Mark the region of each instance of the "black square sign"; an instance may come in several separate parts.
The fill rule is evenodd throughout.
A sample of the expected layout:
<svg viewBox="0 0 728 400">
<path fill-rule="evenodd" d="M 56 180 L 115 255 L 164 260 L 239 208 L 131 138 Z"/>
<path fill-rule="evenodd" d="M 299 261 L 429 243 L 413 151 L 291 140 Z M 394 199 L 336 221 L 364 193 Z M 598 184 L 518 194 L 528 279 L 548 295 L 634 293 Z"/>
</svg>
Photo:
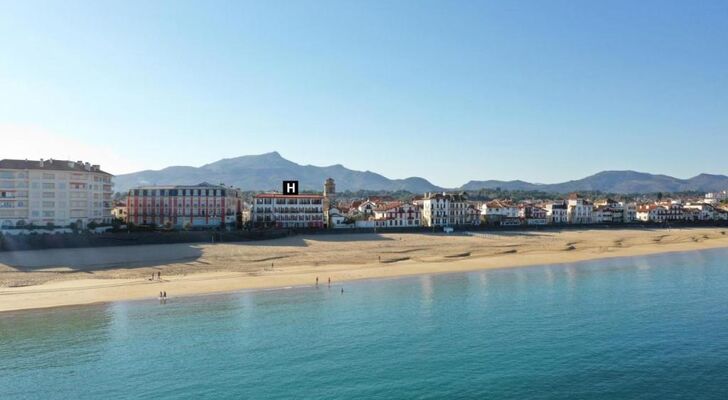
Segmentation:
<svg viewBox="0 0 728 400">
<path fill-rule="evenodd" d="M 282 193 L 285 195 L 298 195 L 299 189 L 299 182 L 297 181 L 291 180 L 289 181 L 283 181 L 282 188 Z"/>
</svg>

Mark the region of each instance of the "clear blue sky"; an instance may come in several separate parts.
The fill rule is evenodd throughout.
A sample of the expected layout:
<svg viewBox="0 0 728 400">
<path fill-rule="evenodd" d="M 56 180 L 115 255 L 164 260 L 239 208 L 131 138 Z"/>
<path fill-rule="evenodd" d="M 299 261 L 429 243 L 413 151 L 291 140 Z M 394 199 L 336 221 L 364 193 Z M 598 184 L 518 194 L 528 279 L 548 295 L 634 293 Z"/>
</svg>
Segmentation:
<svg viewBox="0 0 728 400">
<path fill-rule="evenodd" d="M 728 173 L 728 1 L 609 1 L 502 1 L 498 2 L 354 1 L 165 2 L 161 1 L 69 2 L 0 1 L 0 158 L 85 158 L 117 173 L 175 165 L 198 166 L 222 158 L 273 151 L 302 164 L 327 165 L 340 163 L 350 168 L 375 171 L 394 178 L 421 175 L 442 186 L 457 186 L 471 179 L 521 179 L 546 183 L 578 178 L 605 169 L 630 169 L 688 177 L 701 172 Z"/>
</svg>

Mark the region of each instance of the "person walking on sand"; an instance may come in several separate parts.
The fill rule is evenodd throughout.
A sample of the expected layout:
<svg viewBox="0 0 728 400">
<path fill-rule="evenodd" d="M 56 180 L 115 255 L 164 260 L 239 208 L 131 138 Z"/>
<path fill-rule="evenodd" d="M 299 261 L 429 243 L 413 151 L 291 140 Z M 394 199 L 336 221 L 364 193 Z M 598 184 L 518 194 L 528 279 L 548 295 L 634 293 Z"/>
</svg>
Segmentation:
<svg viewBox="0 0 728 400">
<path fill-rule="evenodd" d="M 161 280 L 161 271 L 159 271 L 158 273 L 157 271 L 157 276 L 158 280 Z"/>
<path fill-rule="evenodd" d="M 167 296 L 166 291 L 163 291 L 163 296 L 166 300 Z"/>
</svg>

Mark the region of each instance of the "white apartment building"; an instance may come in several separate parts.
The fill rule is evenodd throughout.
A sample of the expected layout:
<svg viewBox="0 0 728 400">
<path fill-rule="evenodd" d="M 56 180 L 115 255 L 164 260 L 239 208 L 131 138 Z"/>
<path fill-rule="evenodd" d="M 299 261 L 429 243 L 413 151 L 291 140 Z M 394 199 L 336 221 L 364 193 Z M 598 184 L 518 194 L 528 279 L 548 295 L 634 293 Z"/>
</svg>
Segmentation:
<svg viewBox="0 0 728 400">
<path fill-rule="evenodd" d="M 636 205 L 633 203 L 620 202 L 610 199 L 604 199 L 594 203 L 593 213 L 592 218 L 594 223 L 627 223 L 634 222 L 636 211 Z"/>
<path fill-rule="evenodd" d="M 623 223 L 631 223 L 636 221 L 636 211 L 637 207 L 636 203 L 620 202 L 620 204 L 623 210 Z"/>
<path fill-rule="evenodd" d="M 519 216 L 519 207 L 509 202 L 498 200 L 487 202 L 481 205 L 480 213 L 483 219 L 486 223 L 503 225 L 519 223 L 520 225 Z"/>
<path fill-rule="evenodd" d="M 683 211 L 685 215 L 685 220 L 696 221 L 703 221 L 720 220 L 722 216 L 719 210 L 715 208 L 712 204 L 702 203 L 688 203 L 683 206 Z"/>
<path fill-rule="evenodd" d="M 365 216 L 370 216 L 374 215 L 374 211 L 378 206 L 378 204 L 374 201 L 367 199 L 360 204 L 356 207 L 357 211 Z"/>
<path fill-rule="evenodd" d="M 128 217 L 126 203 L 121 203 L 113 206 L 111 213 L 112 217 L 115 219 L 125 222 L 127 221 L 127 215 Z"/>
<path fill-rule="evenodd" d="M 674 201 L 669 201 L 658 203 L 666 209 L 665 218 L 668 221 L 681 221 L 685 219 L 685 216 L 683 210 L 683 205 L 680 201 L 672 200 Z"/>
<path fill-rule="evenodd" d="M 593 222 L 593 205 L 581 197 L 579 194 L 574 193 L 569 196 L 567 204 L 567 219 L 569 224 L 589 224 Z"/>
<path fill-rule="evenodd" d="M 720 192 L 705 193 L 705 202 L 711 204 L 717 204 L 722 202 L 728 200 L 728 190 L 724 190 Z"/>
<path fill-rule="evenodd" d="M 470 225 L 479 224 L 479 221 L 473 216 L 477 213 L 473 213 L 465 195 L 458 193 L 427 193 L 423 199 L 422 217 L 423 225 L 431 227 L 440 226 Z"/>
<path fill-rule="evenodd" d="M 393 202 L 381 206 L 374 210 L 374 219 L 376 227 L 416 227 L 421 225 L 421 212 L 418 206 L 411 203 Z"/>
<path fill-rule="evenodd" d="M 548 223 L 553 224 L 564 224 L 568 223 L 568 215 L 566 203 L 562 201 L 563 202 L 557 202 L 549 203 L 545 206 L 547 218 Z"/>
<path fill-rule="evenodd" d="M 666 208 L 660 205 L 654 204 L 647 204 L 645 205 L 640 205 L 637 209 L 636 213 L 636 217 L 638 221 L 649 222 L 661 223 L 666 221 L 668 212 Z"/>
<path fill-rule="evenodd" d="M 326 214 L 326 218 L 328 222 L 327 228 L 342 228 L 351 227 L 352 224 L 347 224 L 347 218 L 345 214 L 337 207 L 330 207 Z"/>
<path fill-rule="evenodd" d="M 290 195 L 285 195 L 278 193 L 267 193 L 255 195 L 253 199 L 253 207 L 251 217 L 254 225 L 264 227 L 291 228 L 324 228 L 324 212 L 323 208 L 324 196 L 312 194 Z"/>
<path fill-rule="evenodd" d="M 53 225 L 59 227 L 66 227 L 72 224 L 84 229 L 90 223 L 104 224 L 112 222 L 112 175 L 101 170 L 99 165 L 94 165 L 80 161 L 54 160 L 22 160 L 2 159 L 0 163 L 0 227 L 42 226 Z"/>
<path fill-rule="evenodd" d="M 232 228 L 236 226 L 238 213 L 242 213 L 242 196 L 240 190 L 224 186 L 202 183 L 198 185 L 155 186 L 148 186 L 132 189 L 128 192 L 127 203 L 127 222 L 137 225 L 152 225 L 173 227 L 177 228 L 216 227 Z"/>
<path fill-rule="evenodd" d="M 525 204 L 518 207 L 518 215 L 521 222 L 530 225 L 547 225 L 547 213 L 546 209 L 532 204 Z"/>
<path fill-rule="evenodd" d="M 601 205 L 603 206 L 597 206 L 593 209 L 592 216 L 592 222 L 599 224 L 610 224 L 615 222 L 619 222 L 621 218 L 621 210 L 619 211 L 607 206 Z"/>
</svg>

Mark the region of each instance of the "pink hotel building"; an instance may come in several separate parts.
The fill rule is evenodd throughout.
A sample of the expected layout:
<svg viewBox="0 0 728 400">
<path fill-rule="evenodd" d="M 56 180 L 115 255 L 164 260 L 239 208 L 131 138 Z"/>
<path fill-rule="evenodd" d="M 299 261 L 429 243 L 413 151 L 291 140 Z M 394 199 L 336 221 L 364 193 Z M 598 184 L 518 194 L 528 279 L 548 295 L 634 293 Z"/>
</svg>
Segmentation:
<svg viewBox="0 0 728 400">
<path fill-rule="evenodd" d="M 132 189 L 128 192 L 127 203 L 127 223 L 132 223 L 136 225 L 146 225 L 155 224 L 159 226 L 167 226 L 179 228 L 192 227 L 235 227 L 238 215 L 242 208 L 242 196 L 240 190 L 228 187 L 203 183 L 198 185 L 156 186 L 149 186 Z"/>
</svg>

